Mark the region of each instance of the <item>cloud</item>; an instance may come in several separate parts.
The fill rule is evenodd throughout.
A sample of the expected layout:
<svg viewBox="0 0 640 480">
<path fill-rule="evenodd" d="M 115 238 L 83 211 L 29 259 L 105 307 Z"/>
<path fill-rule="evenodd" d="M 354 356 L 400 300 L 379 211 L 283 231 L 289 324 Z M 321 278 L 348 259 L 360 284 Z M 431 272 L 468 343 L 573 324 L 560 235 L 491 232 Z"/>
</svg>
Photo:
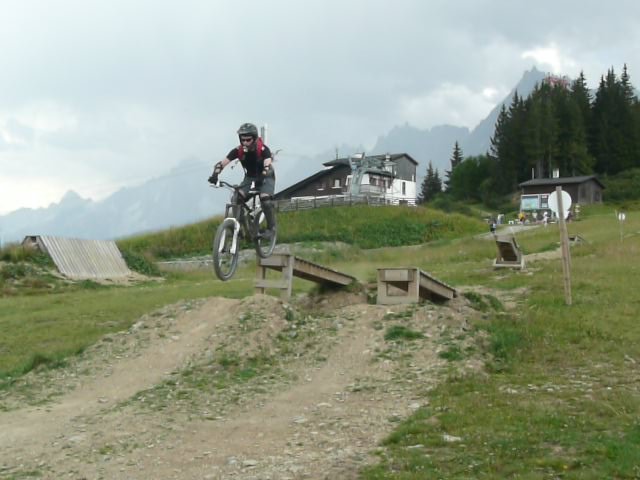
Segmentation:
<svg viewBox="0 0 640 480">
<path fill-rule="evenodd" d="M 439 124 L 447 124 L 459 126 L 465 126 L 472 129 L 495 107 L 495 99 L 501 90 L 495 87 L 486 87 L 480 90 L 473 90 L 464 85 L 445 83 L 436 89 L 419 96 L 406 98 L 401 101 L 399 117 L 404 118 L 411 124 L 421 128 L 430 128 Z"/>
<path fill-rule="evenodd" d="M 267 6 L 255 0 L 239 5 L 233 0 L 186 0 L 180 4 L 150 0 L 94 2 L 83 0 L 23 0 L 4 4 L 0 22 L 0 173 L 24 186 L 31 177 L 35 187 L 12 191 L 12 205 L 33 204 L 29 190 L 56 191 L 70 188 L 95 199 L 133 180 L 162 174 L 188 156 L 217 162 L 235 144 L 235 128 L 245 121 L 270 125 L 270 145 L 288 153 L 313 155 L 344 143 L 372 147 L 377 137 L 408 121 L 421 129 L 445 123 L 473 128 L 510 90 L 532 64 L 562 74 L 575 75 L 583 69 L 591 86 L 612 64 L 619 71 L 626 61 L 632 76 L 640 61 L 636 46 L 640 41 L 640 2 L 620 0 L 604 12 L 600 1 L 584 0 L 579 10 L 570 3 L 544 0 L 528 5 L 505 0 L 432 0 L 348 0 L 272 0 Z M 57 188 L 41 189 L 44 180 Z"/>
<path fill-rule="evenodd" d="M 571 58 L 562 54 L 559 48 L 554 42 L 545 47 L 536 47 L 522 53 L 521 58 L 526 59 L 532 58 L 543 69 L 549 70 L 555 74 L 566 74 L 570 72 L 575 72 L 577 66 L 577 62 Z"/>
</svg>

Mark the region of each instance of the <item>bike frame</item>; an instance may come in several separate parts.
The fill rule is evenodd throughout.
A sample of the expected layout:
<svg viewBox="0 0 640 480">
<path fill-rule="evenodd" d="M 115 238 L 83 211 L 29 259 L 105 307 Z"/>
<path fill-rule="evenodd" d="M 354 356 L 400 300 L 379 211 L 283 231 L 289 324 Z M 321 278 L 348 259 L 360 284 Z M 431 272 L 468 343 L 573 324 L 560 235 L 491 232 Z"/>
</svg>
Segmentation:
<svg viewBox="0 0 640 480">
<path fill-rule="evenodd" d="M 222 186 L 233 189 L 231 203 L 226 204 L 225 211 L 225 219 L 232 219 L 234 222 L 234 228 L 233 239 L 231 247 L 231 253 L 235 254 L 238 247 L 238 240 L 241 229 L 248 238 L 253 240 L 255 235 L 249 223 L 249 219 L 251 218 L 258 207 L 256 204 L 259 192 L 251 189 L 247 197 L 238 202 L 238 198 L 241 196 L 238 188 L 226 182 L 220 182 Z"/>
</svg>

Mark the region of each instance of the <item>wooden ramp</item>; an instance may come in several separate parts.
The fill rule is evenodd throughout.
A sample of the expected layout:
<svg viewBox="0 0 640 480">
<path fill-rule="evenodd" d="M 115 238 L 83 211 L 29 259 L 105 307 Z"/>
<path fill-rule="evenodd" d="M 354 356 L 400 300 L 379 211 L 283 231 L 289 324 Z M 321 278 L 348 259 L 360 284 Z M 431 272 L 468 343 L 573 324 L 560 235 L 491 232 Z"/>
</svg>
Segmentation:
<svg viewBox="0 0 640 480">
<path fill-rule="evenodd" d="M 267 259 L 258 258 L 255 286 L 256 293 L 265 293 L 266 288 L 275 288 L 281 290 L 281 297 L 285 299 L 290 299 L 293 280 L 294 276 L 307 280 L 325 285 L 340 287 L 348 285 L 356 281 L 355 277 L 333 270 L 323 266 L 300 258 L 289 253 L 275 253 Z M 267 279 L 267 269 L 281 271 L 282 275 L 281 279 Z"/>
<path fill-rule="evenodd" d="M 399 268 L 382 268 L 378 269 L 378 288 L 377 303 L 387 305 L 393 304 L 416 303 L 423 299 L 427 299 L 435 301 L 449 300 L 457 296 L 456 290 L 452 287 L 416 267 L 403 267 Z"/>
<path fill-rule="evenodd" d="M 506 267 L 511 268 L 524 269 L 525 263 L 522 251 L 513 235 L 497 235 L 495 238 L 497 250 L 497 255 L 493 264 L 494 268 Z"/>
<path fill-rule="evenodd" d="M 132 274 L 114 241 L 81 239 L 41 235 L 25 236 L 22 244 L 25 248 L 35 248 L 49 255 L 61 274 L 68 278 L 75 280 L 92 280 L 121 279 L 126 278 Z"/>
</svg>

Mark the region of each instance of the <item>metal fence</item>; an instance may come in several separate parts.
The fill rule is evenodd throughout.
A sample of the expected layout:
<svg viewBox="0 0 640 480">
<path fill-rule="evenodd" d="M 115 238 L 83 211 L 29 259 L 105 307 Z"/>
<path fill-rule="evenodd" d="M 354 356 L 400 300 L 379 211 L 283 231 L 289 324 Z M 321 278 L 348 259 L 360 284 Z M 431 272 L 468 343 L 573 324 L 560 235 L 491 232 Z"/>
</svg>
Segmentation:
<svg viewBox="0 0 640 480">
<path fill-rule="evenodd" d="M 277 211 L 291 211 L 302 210 L 326 207 L 343 206 L 350 206 L 358 204 L 363 204 L 376 206 L 385 205 L 391 205 L 398 204 L 398 199 L 394 200 L 378 196 L 362 195 L 339 195 L 337 196 L 318 197 L 304 198 L 286 199 L 275 201 L 276 205 Z"/>
</svg>

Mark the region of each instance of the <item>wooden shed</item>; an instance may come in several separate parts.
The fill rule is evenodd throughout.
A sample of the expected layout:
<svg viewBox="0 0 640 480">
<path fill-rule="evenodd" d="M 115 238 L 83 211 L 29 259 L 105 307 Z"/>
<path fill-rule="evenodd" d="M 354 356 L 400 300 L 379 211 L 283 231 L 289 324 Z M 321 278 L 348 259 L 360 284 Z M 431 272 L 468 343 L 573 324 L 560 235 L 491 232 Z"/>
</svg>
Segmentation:
<svg viewBox="0 0 640 480">
<path fill-rule="evenodd" d="M 574 205 L 577 203 L 582 205 L 598 203 L 602 202 L 604 186 L 595 175 L 589 175 L 587 176 L 559 177 L 555 178 L 537 178 L 526 181 L 519 184 L 521 191 L 521 210 L 525 211 L 530 210 L 543 210 L 548 208 L 547 200 L 549 195 L 559 186 L 570 195 Z"/>
</svg>

